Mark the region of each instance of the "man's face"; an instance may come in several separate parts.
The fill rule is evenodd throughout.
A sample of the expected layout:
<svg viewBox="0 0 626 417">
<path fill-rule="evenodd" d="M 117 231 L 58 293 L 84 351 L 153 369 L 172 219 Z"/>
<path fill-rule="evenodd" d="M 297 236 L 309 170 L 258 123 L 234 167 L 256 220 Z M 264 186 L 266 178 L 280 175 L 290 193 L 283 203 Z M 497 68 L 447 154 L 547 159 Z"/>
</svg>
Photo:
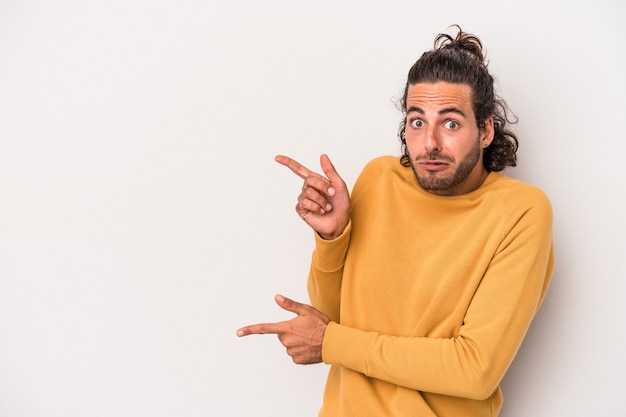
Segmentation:
<svg viewBox="0 0 626 417">
<path fill-rule="evenodd" d="M 458 195 L 470 192 L 478 188 L 489 174 L 482 164 L 483 148 L 489 145 L 493 138 L 493 119 L 487 119 L 485 128 L 481 130 L 477 126 L 471 102 L 471 88 L 466 84 L 436 83 L 420 83 L 408 86 L 407 101 L 406 144 L 410 160 L 418 182 L 426 190 L 437 195 Z"/>
</svg>

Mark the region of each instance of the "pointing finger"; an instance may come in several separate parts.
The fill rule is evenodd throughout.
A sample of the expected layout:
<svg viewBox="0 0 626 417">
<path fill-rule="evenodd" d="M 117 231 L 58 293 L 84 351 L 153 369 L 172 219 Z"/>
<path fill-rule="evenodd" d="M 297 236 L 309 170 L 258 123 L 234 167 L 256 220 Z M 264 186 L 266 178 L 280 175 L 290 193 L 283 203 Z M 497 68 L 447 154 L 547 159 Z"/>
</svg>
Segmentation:
<svg viewBox="0 0 626 417">
<path fill-rule="evenodd" d="M 275 161 L 289 168 L 290 170 L 303 179 L 306 179 L 312 172 L 307 168 L 302 165 L 298 162 L 286 156 L 280 155 L 275 156 Z"/>
<path fill-rule="evenodd" d="M 240 337 L 249 335 L 254 334 L 279 334 L 281 330 L 281 323 L 261 323 L 257 324 L 246 326 L 237 330 L 236 334 Z"/>
</svg>

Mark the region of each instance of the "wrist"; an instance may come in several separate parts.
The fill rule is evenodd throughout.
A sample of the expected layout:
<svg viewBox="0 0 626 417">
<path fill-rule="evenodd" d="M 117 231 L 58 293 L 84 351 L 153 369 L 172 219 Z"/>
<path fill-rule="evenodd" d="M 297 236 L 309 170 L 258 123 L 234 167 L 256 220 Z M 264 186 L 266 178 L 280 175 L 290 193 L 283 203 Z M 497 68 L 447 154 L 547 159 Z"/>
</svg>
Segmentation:
<svg viewBox="0 0 626 417">
<path fill-rule="evenodd" d="M 347 226 L 348 222 L 342 226 L 332 233 L 323 233 L 318 231 L 317 234 L 324 240 L 333 240 L 337 238 L 343 234 Z"/>
<path fill-rule="evenodd" d="M 330 235 L 321 233 L 318 232 L 318 235 L 324 240 L 333 240 L 340 236 L 341 234 L 342 233 L 334 234 Z"/>
</svg>

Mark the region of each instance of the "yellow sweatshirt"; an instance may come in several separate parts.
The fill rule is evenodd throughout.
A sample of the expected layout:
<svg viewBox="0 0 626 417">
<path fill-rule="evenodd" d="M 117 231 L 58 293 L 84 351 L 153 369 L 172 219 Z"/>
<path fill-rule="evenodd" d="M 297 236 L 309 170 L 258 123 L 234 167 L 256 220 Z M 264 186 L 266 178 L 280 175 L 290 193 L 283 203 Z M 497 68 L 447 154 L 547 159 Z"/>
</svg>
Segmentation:
<svg viewBox="0 0 626 417">
<path fill-rule="evenodd" d="M 351 220 L 344 233 L 335 240 L 325 241 L 317 236 L 307 285 L 312 304 L 331 318 L 323 343 L 323 361 L 330 366 L 320 417 L 391 417 L 408 416 L 466 417 L 498 416 L 503 400 L 499 384 L 516 353 L 546 293 L 553 269 L 552 212 L 549 200 L 538 188 L 492 172 L 479 189 L 461 196 L 438 196 L 427 192 L 418 185 L 411 168 L 402 167 L 397 157 L 385 156 L 369 162 L 356 182 L 351 197 Z"/>
</svg>

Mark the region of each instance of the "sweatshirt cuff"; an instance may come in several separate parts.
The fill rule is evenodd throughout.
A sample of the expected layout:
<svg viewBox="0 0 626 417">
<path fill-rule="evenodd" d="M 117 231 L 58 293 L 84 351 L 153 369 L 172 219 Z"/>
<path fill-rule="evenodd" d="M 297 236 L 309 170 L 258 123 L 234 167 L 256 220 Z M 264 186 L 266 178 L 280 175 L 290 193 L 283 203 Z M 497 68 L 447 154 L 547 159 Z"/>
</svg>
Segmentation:
<svg viewBox="0 0 626 417">
<path fill-rule="evenodd" d="M 326 240 L 320 237 L 317 232 L 314 232 L 315 238 L 315 249 L 312 261 L 315 268 L 320 271 L 325 272 L 335 272 L 343 267 L 348 246 L 349 246 L 351 229 L 351 220 L 349 220 L 348 224 L 341 235 L 334 239 L 330 240 Z"/>
<path fill-rule="evenodd" d="M 372 340 L 375 334 L 371 332 L 367 332 L 339 324 L 335 322 L 330 322 L 327 327 L 324 337 L 322 347 L 322 359 L 325 364 L 340 366 L 368 375 L 367 362 L 367 353 Z"/>
</svg>

